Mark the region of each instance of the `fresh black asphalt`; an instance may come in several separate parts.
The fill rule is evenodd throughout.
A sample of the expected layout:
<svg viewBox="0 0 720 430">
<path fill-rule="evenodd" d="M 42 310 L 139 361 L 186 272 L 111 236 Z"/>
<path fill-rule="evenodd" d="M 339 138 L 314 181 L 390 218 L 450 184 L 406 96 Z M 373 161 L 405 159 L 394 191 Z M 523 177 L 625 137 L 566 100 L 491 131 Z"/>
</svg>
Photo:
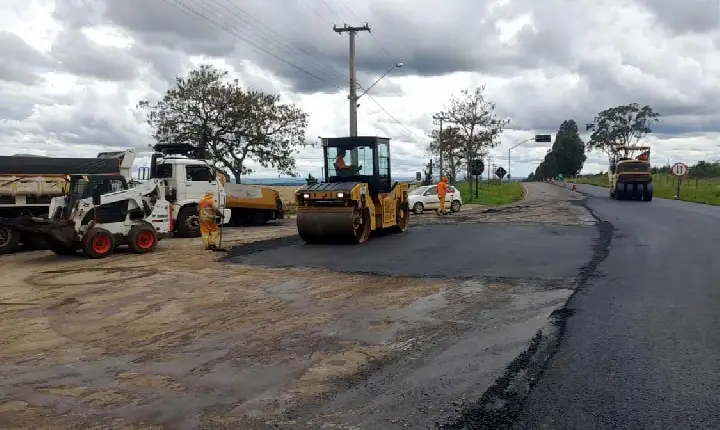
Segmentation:
<svg viewBox="0 0 720 430">
<path fill-rule="evenodd" d="M 305 267 L 331 269 L 345 272 L 368 273 L 389 276 L 470 278 L 474 277 L 521 278 L 562 278 L 575 275 L 579 267 L 591 257 L 591 242 L 596 235 L 595 229 L 586 227 L 491 224 L 466 223 L 468 224 L 415 226 L 403 233 L 374 238 L 359 246 L 351 245 L 310 245 L 302 243 L 297 239 L 289 245 L 243 255 L 233 254 L 233 262 L 276 267 Z"/>
<path fill-rule="evenodd" d="M 604 188 L 580 186 L 587 199 L 584 203 L 600 222 L 597 228 L 482 224 L 460 224 L 453 226 L 417 226 L 403 234 L 375 240 L 359 247 L 315 247 L 299 244 L 296 238 L 280 239 L 282 243 L 242 247 L 227 257 L 231 261 L 282 267 L 299 266 L 393 275 L 437 277 L 575 278 L 577 289 L 565 308 L 551 319 L 561 335 L 549 341 L 552 357 L 537 353 L 543 340 L 536 337 L 527 350 L 508 366 L 508 371 L 478 400 L 460 404 L 439 393 L 446 389 L 448 379 L 433 381 L 433 373 L 446 375 L 449 369 L 437 367 L 437 358 L 466 342 L 461 363 L 455 363 L 451 372 L 456 378 L 471 368 L 473 360 L 466 355 L 473 350 L 472 342 L 489 333 L 483 328 L 467 330 L 374 373 L 367 382 L 335 398 L 336 411 L 354 412 L 343 405 L 355 405 L 364 417 L 350 420 L 360 428 L 583 429 L 720 429 L 720 264 L 717 245 L 720 241 L 720 208 L 657 198 L 651 202 L 610 201 Z M 433 405 L 444 405 L 458 412 L 456 421 L 439 423 L 431 416 L 390 424 L 385 406 L 397 399 L 396 412 L 414 407 L 406 402 L 426 404 L 432 396 Z M 383 377 L 383 373 L 408 374 L 401 379 Z M 467 372 L 468 386 L 473 387 L 474 372 Z M 488 357 L 478 356 L 476 366 L 483 366 Z"/>
<path fill-rule="evenodd" d="M 588 195 L 587 205 L 598 218 L 613 224 L 613 233 L 609 255 L 598 267 L 597 275 L 572 297 L 567 306 L 574 314 L 567 320 L 561 343 L 529 397 L 514 427 L 523 429 L 720 429 L 720 280 L 720 261 L 717 256 L 720 239 L 720 208 L 671 200 L 655 199 L 651 202 L 631 202 L 609 200 L 606 189 L 580 185 L 580 191 Z"/>
</svg>

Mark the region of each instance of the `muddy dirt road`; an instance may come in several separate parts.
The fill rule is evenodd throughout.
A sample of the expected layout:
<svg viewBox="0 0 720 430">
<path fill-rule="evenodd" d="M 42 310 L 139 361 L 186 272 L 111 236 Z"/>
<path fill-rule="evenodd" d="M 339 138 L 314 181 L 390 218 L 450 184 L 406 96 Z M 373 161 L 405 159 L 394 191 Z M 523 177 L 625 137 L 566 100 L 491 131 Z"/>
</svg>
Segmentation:
<svg viewBox="0 0 720 430">
<path fill-rule="evenodd" d="M 232 251 L 220 262 L 217 254 L 202 251 L 199 240 L 171 239 L 161 241 L 155 254 L 140 256 L 126 254 L 99 261 L 58 257 L 48 252 L 21 253 L 0 259 L 0 428 L 244 428 L 318 428 L 325 424 L 340 428 L 423 428 L 436 422 L 462 425 L 508 391 L 509 384 L 532 367 L 531 359 L 515 359 L 531 346 L 538 352 L 553 339 L 547 317 L 570 296 L 585 265 L 592 258 L 593 220 L 567 191 L 549 185 L 531 184 L 527 201 L 499 210 L 473 209 L 444 218 L 428 215 L 413 218 L 413 227 L 405 234 L 379 238 L 362 246 L 340 249 L 297 244 L 293 219 L 272 226 L 228 230 L 225 238 Z M 551 241 L 563 249 L 533 264 L 533 241 Z M 457 245 L 460 237 L 478 237 L 483 246 Z M 505 410 L 482 415 L 501 422 Z"/>
</svg>

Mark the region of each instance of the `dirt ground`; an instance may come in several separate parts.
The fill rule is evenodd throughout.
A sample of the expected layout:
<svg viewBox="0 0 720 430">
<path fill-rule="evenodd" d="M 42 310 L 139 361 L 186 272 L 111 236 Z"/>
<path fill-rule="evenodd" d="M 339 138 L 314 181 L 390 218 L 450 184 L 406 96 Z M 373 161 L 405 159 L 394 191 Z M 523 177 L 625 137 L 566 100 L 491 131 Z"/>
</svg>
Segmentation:
<svg viewBox="0 0 720 430">
<path fill-rule="evenodd" d="M 353 382 L 364 369 L 406 349 L 417 341 L 411 331 L 435 309 L 456 299 L 489 304 L 512 291 L 511 285 L 465 283 L 450 279 L 426 279 L 339 274 L 329 271 L 264 268 L 220 263 L 220 254 L 204 251 L 199 239 L 163 239 L 154 253 L 141 256 L 123 252 L 103 260 L 88 260 L 82 257 L 60 257 L 43 250 L 0 257 L 0 388 L 0 429 L 141 428 L 255 428 L 280 419 L 285 412 Z M 225 229 L 223 243 L 227 247 L 277 237 L 292 237 L 296 232 L 293 218 L 263 227 Z M 439 218 L 429 214 L 426 222 L 440 222 Z M 455 296 L 441 295 L 454 290 Z"/>
</svg>

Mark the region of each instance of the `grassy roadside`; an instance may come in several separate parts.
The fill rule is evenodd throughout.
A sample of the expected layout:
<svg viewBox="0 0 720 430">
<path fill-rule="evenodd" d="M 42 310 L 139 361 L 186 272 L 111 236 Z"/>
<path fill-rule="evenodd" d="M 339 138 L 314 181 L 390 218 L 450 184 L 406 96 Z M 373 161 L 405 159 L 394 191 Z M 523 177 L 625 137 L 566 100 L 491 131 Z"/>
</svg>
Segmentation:
<svg viewBox="0 0 720 430">
<path fill-rule="evenodd" d="M 478 204 L 488 206 L 497 206 L 512 203 L 523 199 L 524 195 L 524 188 L 520 182 L 516 182 L 482 181 L 479 183 L 478 198 L 475 197 L 475 193 L 474 182 L 472 185 L 472 193 L 468 182 L 457 183 L 455 186 L 460 192 L 463 200 L 463 204 Z"/>
<path fill-rule="evenodd" d="M 703 179 L 683 179 L 681 183 L 680 194 L 680 200 L 690 202 L 707 204 L 720 206 L 720 178 L 705 178 Z M 660 198 L 667 198 L 672 199 L 676 195 L 677 189 L 677 181 L 672 175 L 664 174 L 653 175 L 654 191 L 654 196 Z M 577 184 L 587 184 L 601 186 L 607 188 L 608 184 L 607 176 L 594 175 L 577 178 Z"/>
</svg>

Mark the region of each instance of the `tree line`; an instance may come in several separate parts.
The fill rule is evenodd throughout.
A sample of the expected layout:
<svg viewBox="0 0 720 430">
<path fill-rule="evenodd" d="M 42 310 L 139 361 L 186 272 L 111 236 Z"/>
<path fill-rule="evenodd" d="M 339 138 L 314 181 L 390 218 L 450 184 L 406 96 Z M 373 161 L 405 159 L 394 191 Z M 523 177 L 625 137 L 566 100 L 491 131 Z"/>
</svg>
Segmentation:
<svg viewBox="0 0 720 430">
<path fill-rule="evenodd" d="M 584 143 L 579 134 L 578 126 L 574 120 L 567 120 L 560 126 L 554 144 L 536 170 L 528 176 L 528 180 L 542 180 L 548 178 L 554 178 L 560 175 L 568 177 L 578 175 L 586 160 L 585 150 L 592 151 L 601 151 L 608 155 L 609 162 L 617 146 L 636 146 L 639 141 L 652 132 L 651 125 L 659 120 L 660 114 L 654 111 L 649 105 L 641 106 L 637 103 L 625 104 L 603 110 L 596 115 L 591 123 L 586 124 L 585 131 L 591 133 L 588 143 Z"/>
<path fill-rule="evenodd" d="M 220 168 L 231 172 L 238 184 L 242 175 L 253 173 L 247 163 L 253 161 L 264 167 L 274 168 L 280 173 L 295 177 L 295 154 L 306 145 L 305 135 L 308 122 L 308 114 L 293 104 L 281 103 L 279 95 L 242 88 L 237 79 L 229 80 L 229 73 L 209 65 L 202 65 L 184 77 L 178 77 L 172 87 L 167 90 L 160 101 L 141 100 L 137 105 L 146 111 L 146 120 L 152 131 L 152 136 L 158 144 L 184 144 L 197 149 L 200 157 Z"/>
</svg>

